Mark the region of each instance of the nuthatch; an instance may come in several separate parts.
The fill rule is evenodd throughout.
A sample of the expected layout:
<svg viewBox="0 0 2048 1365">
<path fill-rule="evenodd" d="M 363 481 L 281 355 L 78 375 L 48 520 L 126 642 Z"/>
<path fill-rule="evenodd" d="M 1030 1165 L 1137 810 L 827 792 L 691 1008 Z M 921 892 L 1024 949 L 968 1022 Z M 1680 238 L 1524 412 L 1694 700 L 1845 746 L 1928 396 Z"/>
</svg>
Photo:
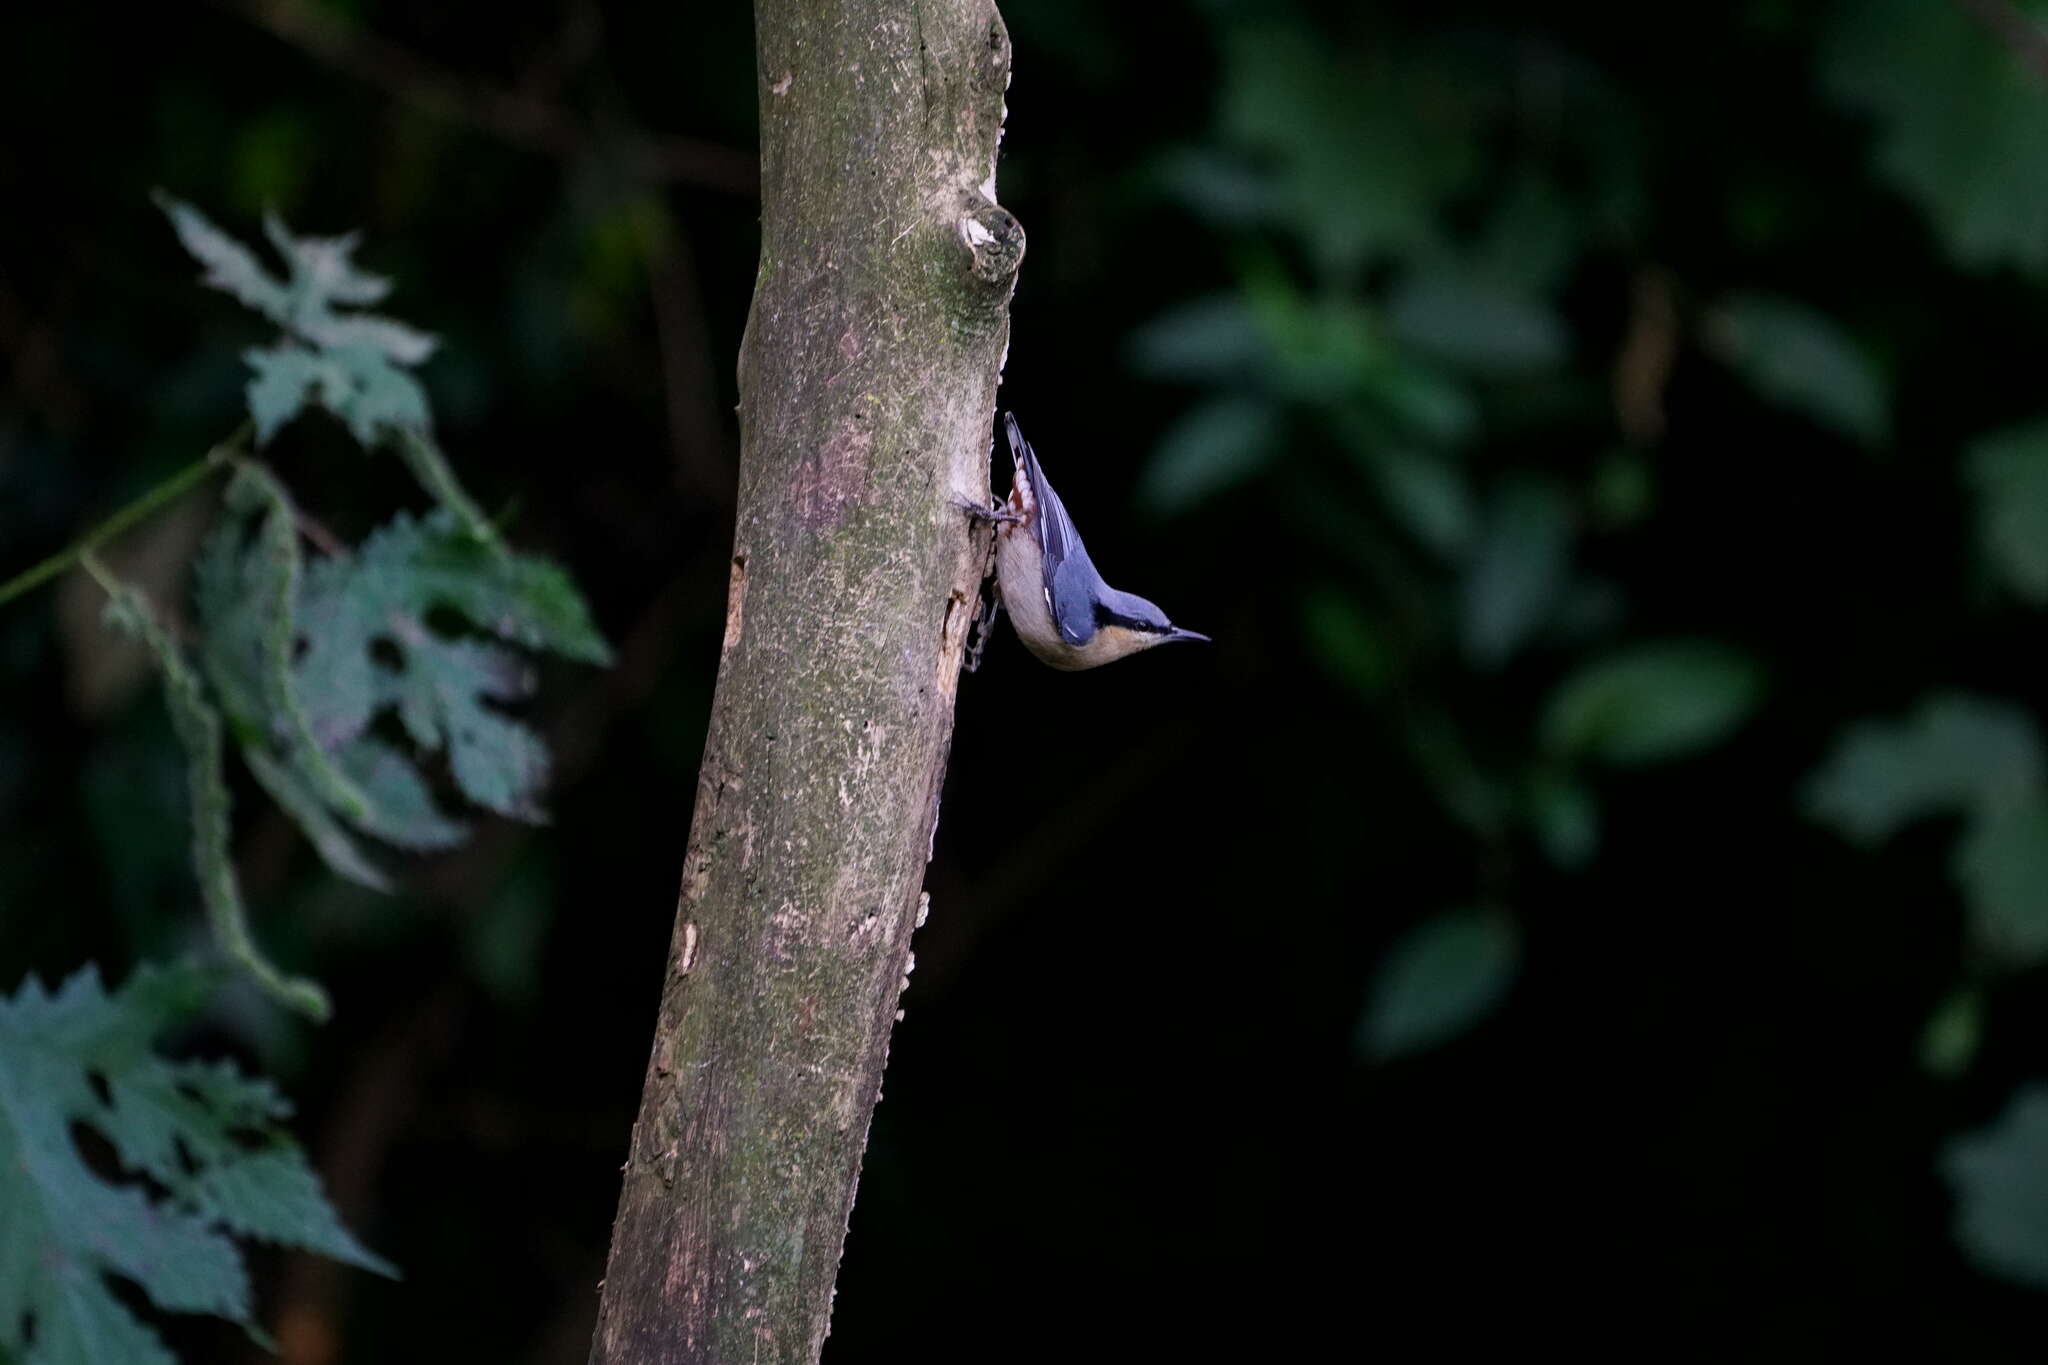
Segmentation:
<svg viewBox="0 0 2048 1365">
<path fill-rule="evenodd" d="M 962 503 L 971 514 L 997 523 L 996 570 L 1001 604 L 1007 608 L 1021 642 L 1040 660 L 1060 670 L 1079 670 L 1095 667 L 1162 643 L 1181 640 L 1208 641 L 1208 636 L 1175 627 L 1152 601 L 1110 587 L 1095 568 L 1065 508 L 1047 482 L 1031 445 L 1023 439 L 1015 415 L 1006 412 L 1003 417 L 1014 466 L 1008 502 L 993 510 Z"/>
</svg>

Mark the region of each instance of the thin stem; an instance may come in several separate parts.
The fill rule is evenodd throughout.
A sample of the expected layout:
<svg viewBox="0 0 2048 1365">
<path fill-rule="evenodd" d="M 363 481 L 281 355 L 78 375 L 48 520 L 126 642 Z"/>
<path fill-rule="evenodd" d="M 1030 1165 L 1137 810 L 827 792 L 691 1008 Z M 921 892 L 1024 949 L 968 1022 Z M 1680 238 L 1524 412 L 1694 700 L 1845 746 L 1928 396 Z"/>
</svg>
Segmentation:
<svg viewBox="0 0 2048 1365">
<path fill-rule="evenodd" d="M 253 429 L 246 420 L 232 435 L 107 518 L 72 545 L 0 584 L 0 607 L 57 576 L 102 545 L 142 521 L 233 460 Z"/>
</svg>

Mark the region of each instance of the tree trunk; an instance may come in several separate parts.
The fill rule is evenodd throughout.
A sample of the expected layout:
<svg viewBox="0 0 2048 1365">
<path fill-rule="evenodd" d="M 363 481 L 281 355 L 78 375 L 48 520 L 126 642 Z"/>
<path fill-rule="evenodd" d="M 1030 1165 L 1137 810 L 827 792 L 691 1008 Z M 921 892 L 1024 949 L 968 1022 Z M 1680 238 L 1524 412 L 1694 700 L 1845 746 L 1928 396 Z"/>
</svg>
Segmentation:
<svg viewBox="0 0 2048 1365">
<path fill-rule="evenodd" d="M 1007 305 L 1024 240 L 1014 219 L 994 203 L 994 163 L 1011 60 L 1007 32 L 991 0 L 756 0 L 763 241 L 753 306 L 739 362 L 742 465 L 724 645 L 654 1043 L 628 1160 L 591 1359 L 600 1364 L 816 1361 L 828 1328 L 833 1286 L 916 922 L 950 739 L 962 651 L 976 608 L 987 540 L 952 501 L 986 497 L 995 388 L 1007 343 Z"/>
</svg>

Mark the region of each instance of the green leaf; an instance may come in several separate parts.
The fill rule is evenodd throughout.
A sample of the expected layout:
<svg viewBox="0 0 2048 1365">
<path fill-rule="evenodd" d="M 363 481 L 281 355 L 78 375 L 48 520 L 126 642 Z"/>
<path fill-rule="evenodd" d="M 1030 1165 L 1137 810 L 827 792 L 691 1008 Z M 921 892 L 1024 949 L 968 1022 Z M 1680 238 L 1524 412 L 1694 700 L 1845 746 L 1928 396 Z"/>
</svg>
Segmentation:
<svg viewBox="0 0 2048 1365">
<path fill-rule="evenodd" d="M 1977 270 L 2009 265 L 2038 274 L 2048 267 L 2048 86 L 2020 52 L 1956 5 L 1912 0 L 1857 0 L 1837 7 L 1838 20 L 1823 45 L 1821 68 L 1824 85 L 1837 99 L 1872 116 L 1877 128 L 1873 157 L 1878 174 L 1916 205 L 1954 261 Z M 2014 14 L 2020 23 L 2040 23 L 2048 14 L 2036 0 L 2022 0 Z"/>
<path fill-rule="evenodd" d="M 1944 1079 L 1952 1079 L 1965 1074 L 1978 1052 L 1984 1028 L 1984 1002 L 1982 992 L 1973 988 L 1964 988 L 1953 993 L 1931 1014 L 1923 1028 L 1919 1043 L 1919 1062 L 1929 1074 Z"/>
<path fill-rule="evenodd" d="M 1542 721 L 1543 742 L 1552 753 L 1567 758 L 1590 758 L 1614 764 L 1651 763 L 1685 756 L 1717 745 L 1741 725 L 1761 698 L 1762 678 L 1756 665 L 1739 653 L 1714 643 L 1677 641 L 1641 645 L 1608 655 L 1568 678 L 1551 696 Z"/>
<path fill-rule="evenodd" d="M 414 742 L 424 749 L 446 751 L 456 782 L 472 801 L 509 816 L 540 819 L 535 797 L 547 774 L 546 754 L 537 736 L 487 703 L 523 700 L 532 691 L 532 671 L 516 654 L 483 640 L 444 637 L 431 618 L 445 610 L 506 641 L 593 663 L 608 663 L 610 655 L 568 577 L 553 565 L 475 541 L 443 510 L 421 522 L 401 513 L 349 560 L 325 560 L 308 571 L 299 617 L 303 648 L 294 683 L 322 743 L 332 750 L 360 739 L 376 712 L 391 707 Z M 379 647 L 389 650 L 397 666 L 378 657 Z"/>
<path fill-rule="evenodd" d="M 1346 433 L 1387 510 L 1418 541 L 1448 560 L 1466 555 L 1479 533 L 1479 517 L 1466 474 L 1445 456 L 1401 443 L 1370 440 L 1354 429 Z"/>
<path fill-rule="evenodd" d="M 190 1015 L 214 989 L 217 975 L 187 964 L 168 969 L 143 967 L 110 996 L 89 966 L 51 994 L 31 977 L 11 998 L 0 997 L 0 1348 L 33 1365 L 170 1365 L 172 1357 L 109 1289 L 109 1273 L 135 1284 L 160 1311 L 214 1314 L 253 1329 L 249 1279 L 231 1232 L 314 1251 L 380 1273 L 394 1273 L 341 1227 L 303 1156 L 277 1124 L 289 1109 L 267 1082 L 242 1077 L 230 1063 L 169 1062 L 151 1051 L 152 1040 Z M 151 1183 L 115 1183 L 97 1172 L 73 1139 L 74 1125 L 94 1130 L 109 1143 L 122 1169 Z"/>
<path fill-rule="evenodd" d="M 290 312 L 290 291 L 265 268 L 254 252 L 217 228 L 197 209 L 159 190 L 153 196 L 160 208 L 167 214 L 182 245 L 207 268 L 201 283 L 229 294 L 274 322 L 285 324 Z"/>
<path fill-rule="evenodd" d="M 1270 163 L 1275 214 L 1299 233 L 1325 271 L 1342 274 L 1385 254 L 1415 249 L 1430 240 L 1438 207 L 1472 178 L 1478 162 L 1470 126 L 1484 92 L 1468 90 L 1448 72 L 1418 61 L 1353 63 L 1297 27 L 1268 23 L 1239 25 L 1224 35 L 1219 121 L 1226 141 Z"/>
<path fill-rule="evenodd" d="M 363 447 L 372 448 L 386 439 L 426 428 L 431 419 L 427 398 L 420 384 L 374 348 L 350 346 L 314 353 L 287 341 L 270 348 L 245 351 L 244 357 L 255 373 L 246 392 L 260 445 L 301 411 L 307 402 L 315 400 L 341 420 Z"/>
<path fill-rule="evenodd" d="M 1975 816 L 1956 851 L 1954 872 L 1965 893 L 1973 937 L 1989 951 L 2016 967 L 2048 959 L 2048 801 L 2037 795 Z"/>
<path fill-rule="evenodd" d="M 1600 836 L 1600 809 L 1591 791 L 1583 784 L 1562 776 L 1543 774 L 1531 781 L 1527 798 L 1529 819 L 1540 846 L 1553 865 L 1568 870 L 1585 866 L 1597 852 Z"/>
<path fill-rule="evenodd" d="M 1396 338 L 1458 366 L 1488 374 L 1517 375 L 1554 367 L 1567 359 L 1568 339 L 1565 326 L 1553 309 L 1523 292 L 1469 270 L 1427 265 L 1407 274 L 1394 289 L 1387 306 L 1388 325 Z"/>
<path fill-rule="evenodd" d="M 299 702 L 293 667 L 300 634 L 296 618 L 303 580 L 296 512 L 281 485 L 260 465 L 248 464 L 230 484 L 227 501 L 230 515 L 202 547 L 195 569 L 195 603 L 202 628 L 200 663 L 254 777 L 272 798 L 297 823 L 332 871 L 375 890 L 389 890 L 389 882 L 337 820 L 337 814 L 360 828 L 377 832 L 400 822 L 392 811 L 373 809 L 370 795 L 316 737 L 311 717 Z"/>
<path fill-rule="evenodd" d="M 332 347 L 324 352 L 330 378 L 321 385 L 321 402 L 340 418 L 363 447 L 370 448 L 387 436 L 423 430 L 430 425 L 429 405 L 424 389 L 412 376 L 396 366 L 383 352 L 367 345 L 351 344 Z"/>
<path fill-rule="evenodd" d="M 337 819 L 312 784 L 257 745 L 243 749 L 244 760 L 259 785 L 300 828 L 326 865 L 339 876 L 368 888 L 387 893 L 392 889 L 388 877 L 379 869 Z M 367 806 L 357 823 L 368 823 L 372 816 Z"/>
<path fill-rule="evenodd" d="M 1152 170 L 1162 191 L 1186 204 L 1194 213 L 1214 225 L 1246 229 L 1271 220 L 1282 206 L 1273 177 L 1239 158 L 1208 148 L 1178 148 L 1163 154 Z"/>
<path fill-rule="evenodd" d="M 1790 300 L 1752 294 L 1728 301 L 1715 315 L 1710 334 L 1727 361 L 1764 399 L 1782 405 L 1856 441 L 1873 445 L 1885 439 L 1890 425 L 1889 397 L 1883 377 L 1855 339 L 1821 313 Z"/>
<path fill-rule="evenodd" d="M 1137 497 L 1153 513 L 1166 517 L 1184 511 L 1265 470 L 1278 455 L 1281 444 L 1281 417 L 1271 403 L 1255 398 L 1227 396 L 1205 402 L 1179 420 L 1164 434 L 1140 476 Z"/>
<path fill-rule="evenodd" d="M 2034 797 L 2042 789 L 2043 765 L 2039 731 L 2029 714 L 2006 702 L 1962 694 L 1941 694 L 1927 698 L 1909 718 L 1893 722 L 1863 722 L 1851 728 L 1805 788 L 1807 813 L 1859 844 L 1876 844 L 1912 821 L 1934 814 L 1995 811 Z"/>
<path fill-rule="evenodd" d="M 396 435 L 427 432 L 432 422 L 426 392 L 405 368 L 427 360 L 438 344 L 435 338 L 395 319 L 338 308 L 381 301 L 391 282 L 356 268 L 351 257 L 359 239 L 353 234 L 330 238 L 294 236 L 273 214 L 265 219 L 265 233 L 288 266 L 288 281 L 279 285 L 250 250 L 218 230 L 192 207 L 160 194 L 159 199 L 186 247 L 209 268 L 204 282 L 231 293 L 286 329 L 289 339 L 244 353 L 254 373 L 246 392 L 259 447 L 314 400 L 336 415 L 366 449 Z M 467 521 L 480 523 L 445 467 L 426 472 L 414 461 L 423 483 Z"/>
<path fill-rule="evenodd" d="M 309 399 L 324 386 L 330 370 L 317 355 L 285 342 L 269 349 L 250 349 L 243 356 L 254 372 L 244 391 L 258 446 L 266 445 L 275 433 L 298 416 Z"/>
<path fill-rule="evenodd" d="M 1133 367 L 1141 373 L 1158 378 L 1193 383 L 1241 383 L 1260 374 L 1271 361 L 1271 351 L 1262 328 L 1244 299 L 1235 295 L 1216 295 L 1182 304 L 1136 329 L 1129 338 L 1128 351 Z"/>
<path fill-rule="evenodd" d="M 1450 446 L 1470 438 L 1479 425 L 1479 411 L 1470 393 L 1453 378 L 1428 365 L 1419 363 L 1400 353 L 1363 367 L 1359 374 L 1363 396 L 1418 437 Z"/>
<path fill-rule="evenodd" d="M 1998 433 L 1975 444 L 1966 455 L 1966 473 L 1976 495 L 1980 552 L 2014 594 L 2034 606 L 2048 605 L 2048 421 Z"/>
<path fill-rule="evenodd" d="M 1461 622 L 1463 648 L 1468 659 L 1481 668 L 1497 668 L 1522 648 L 1544 624 L 1557 602 L 1567 569 L 1573 532 L 1574 511 L 1562 492 L 1548 483 L 1513 481 L 1499 489 L 1488 509 L 1482 537 L 1463 584 Z"/>
<path fill-rule="evenodd" d="M 1478 536 L 1480 519 L 1467 472 L 1445 452 L 1397 433 L 1390 424 L 1359 405 L 1350 405 L 1328 413 L 1329 424 L 1376 490 L 1385 509 L 1417 540 L 1447 560 L 1463 559 Z"/>
<path fill-rule="evenodd" d="M 1952 1233 L 1969 1258 L 1988 1273 L 2041 1288 L 2048 1288 L 2048 1087 L 2036 1082 L 2017 1089 L 2000 1118 L 1988 1127 L 1959 1135 L 1948 1143 L 1941 1157 L 1942 1168 L 1956 1195 Z"/>
<path fill-rule="evenodd" d="M 295 237 L 277 214 L 266 212 L 263 223 L 264 234 L 290 266 L 296 292 L 324 308 L 336 303 L 360 305 L 380 303 L 392 287 L 388 279 L 363 272 L 354 266 L 352 256 L 360 235 L 351 233 L 335 238 Z"/>
<path fill-rule="evenodd" d="M 438 344 L 436 338 L 393 319 L 369 314 L 336 312 L 337 305 L 364 305 L 381 301 L 389 292 L 390 280 L 361 271 L 351 260 L 360 237 L 354 233 L 328 238 L 294 236 L 273 213 L 264 219 L 264 232 L 290 269 L 290 310 L 285 324 L 298 336 L 330 353 L 362 349 L 401 366 L 417 365 L 429 357 Z"/>
<path fill-rule="evenodd" d="M 298 512 L 285 489 L 267 467 L 252 461 L 243 463 L 228 486 L 225 502 L 231 515 L 204 545 L 195 573 L 196 603 L 205 631 L 200 662 L 246 748 L 274 740 L 322 800 L 352 820 L 366 819 L 367 799 L 333 764 L 313 734 L 311 720 L 298 701 L 291 677 L 298 639 L 296 616 L 303 575 Z M 240 547 L 251 522 L 255 527 L 245 550 Z"/>
<path fill-rule="evenodd" d="M 443 815 L 426 781 L 400 751 L 367 735 L 344 746 L 339 753 L 339 765 L 370 798 L 370 815 L 361 828 L 392 845 L 415 852 L 432 852 L 454 847 L 466 839 L 470 826 Z"/>
<path fill-rule="evenodd" d="M 390 290 L 390 280 L 360 270 L 351 259 L 360 238 L 355 234 L 329 238 L 294 236 L 275 215 L 267 215 L 263 229 L 289 270 L 287 282 L 279 283 L 251 250 L 222 231 L 189 205 L 160 192 L 156 197 L 186 248 L 208 268 L 202 282 L 230 294 L 311 345 L 329 352 L 363 350 L 408 367 L 427 360 L 438 344 L 435 337 L 395 320 L 371 314 L 338 312 L 336 308 L 380 302 Z"/>
<path fill-rule="evenodd" d="M 1437 1045 L 1469 1029 L 1498 1005 L 1512 982 L 1520 959 L 1520 938 L 1512 919 L 1495 911 L 1472 909 L 1441 914 L 1407 935 L 1391 949 L 1375 977 L 1368 1007 L 1358 1028 L 1361 1048 L 1372 1061 L 1383 1061 Z"/>
</svg>

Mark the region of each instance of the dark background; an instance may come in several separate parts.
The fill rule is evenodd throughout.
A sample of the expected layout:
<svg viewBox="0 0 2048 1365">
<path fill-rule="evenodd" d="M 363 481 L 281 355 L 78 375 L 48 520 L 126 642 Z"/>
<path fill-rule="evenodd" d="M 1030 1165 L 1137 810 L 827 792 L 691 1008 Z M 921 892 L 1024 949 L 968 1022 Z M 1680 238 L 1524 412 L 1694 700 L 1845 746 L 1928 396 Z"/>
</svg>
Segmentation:
<svg viewBox="0 0 2048 1365">
<path fill-rule="evenodd" d="M 1868 1337 L 1967 1360 L 2014 1357 L 2037 1340 L 2048 1231 L 2037 1218 L 1991 1251 L 1950 1233 L 1961 1201 L 2026 1212 L 2020 1191 L 1946 1176 L 1958 1135 L 1992 1126 L 2043 1063 L 2040 971 L 1994 932 L 1950 818 L 1859 847 L 1831 828 L 1813 786 L 1850 728 L 1966 691 L 2033 717 L 2043 656 L 2024 565 L 2048 543 L 2048 481 L 1989 483 L 1973 448 L 2040 415 L 2048 266 L 2048 95 L 2021 11 L 1981 3 L 1101 4 L 1012 0 L 1015 72 L 999 187 L 1029 233 L 1004 388 L 1109 578 L 1216 638 L 1085 675 L 1044 671 L 1004 632 L 964 688 L 924 930 L 854 1215 L 826 1360 L 1324 1358 L 1513 1342 L 1672 1356 L 1800 1352 Z M 363 262 L 399 279 L 389 310 L 445 338 L 425 372 L 444 444 L 477 497 L 581 581 L 621 660 L 608 674 L 551 664 L 534 715 L 558 754 L 549 827 L 493 825 L 383 899 L 335 883 L 284 821 L 241 787 L 239 857 L 265 943 L 333 989 L 337 1019 L 316 1031 L 231 994 L 198 1040 L 273 1071 L 346 1219 L 406 1273 L 402 1284 L 265 1252 L 259 1292 L 289 1361 L 582 1360 L 652 1024 L 722 620 L 736 434 L 733 366 L 755 265 L 754 68 L 746 6 L 229 4 L 35 7 L 0 24 L 0 574 L 45 553 L 233 428 L 254 320 L 204 290 L 147 195 L 164 186 L 247 238 L 268 206 L 301 231 L 364 231 Z M 94 593 L 74 582 L 0 613 L 0 986 L 98 961 L 112 975 L 203 940 L 186 857 L 181 761 L 147 670 L 96 631 Z M 348 539 L 418 498 L 398 470 L 309 418 L 277 450 L 297 497 Z M 1677 640 L 1734 671 L 1675 667 L 1617 703 L 1622 741 L 1559 738 L 1558 698 L 1607 659 Z M 130 538 L 123 564 L 174 602 L 207 497 Z M 1480 906 L 1494 967 L 1401 955 L 1420 925 Z M 1450 1004 L 1441 1037 L 1388 1044 L 1370 1002 L 1397 992 Z M 2007 843 L 1991 879 L 2048 917 L 2043 844 Z M 231 1330 L 177 1324 L 186 1360 L 256 1358 Z M 2048 1153 L 2022 1145 L 2011 1179 L 2038 1184 Z"/>
</svg>

